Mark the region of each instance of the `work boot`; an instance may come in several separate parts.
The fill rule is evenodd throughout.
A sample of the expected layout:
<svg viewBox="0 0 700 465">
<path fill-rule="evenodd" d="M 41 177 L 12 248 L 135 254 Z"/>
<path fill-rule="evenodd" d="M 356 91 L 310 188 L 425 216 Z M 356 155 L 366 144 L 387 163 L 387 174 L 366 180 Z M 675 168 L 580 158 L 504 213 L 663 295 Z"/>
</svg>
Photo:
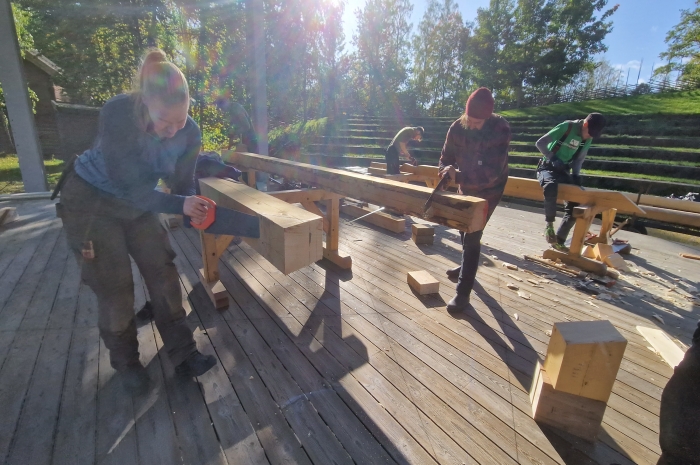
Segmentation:
<svg viewBox="0 0 700 465">
<path fill-rule="evenodd" d="M 557 242 L 557 238 L 553 225 L 553 223 L 549 222 L 547 222 L 545 230 L 545 236 L 547 243 L 552 244 L 556 244 Z"/>
<path fill-rule="evenodd" d="M 566 246 L 566 237 L 563 238 L 558 235 L 556 237 L 556 242 L 551 246 L 555 249 L 564 252 L 569 252 L 569 247 Z"/>
<path fill-rule="evenodd" d="M 448 278 L 454 279 L 458 278 L 461 271 L 461 266 L 459 266 L 454 268 L 446 270 L 446 276 L 447 274 Z"/>
<path fill-rule="evenodd" d="M 138 364 L 130 365 L 124 369 L 118 371 L 121 378 L 124 389 L 132 396 L 138 396 L 148 392 L 150 385 L 150 379 L 145 368 L 139 363 Z"/>
<path fill-rule="evenodd" d="M 205 355 L 196 350 L 194 353 L 189 356 L 186 360 L 181 363 L 175 368 L 176 374 L 182 376 L 195 377 L 199 377 L 213 367 L 216 363 L 216 358 L 211 355 Z"/>
<path fill-rule="evenodd" d="M 469 307 L 470 303 L 470 297 L 464 295 L 456 294 L 448 303 L 446 308 L 448 312 L 453 312 L 460 311 L 464 310 Z"/>
</svg>

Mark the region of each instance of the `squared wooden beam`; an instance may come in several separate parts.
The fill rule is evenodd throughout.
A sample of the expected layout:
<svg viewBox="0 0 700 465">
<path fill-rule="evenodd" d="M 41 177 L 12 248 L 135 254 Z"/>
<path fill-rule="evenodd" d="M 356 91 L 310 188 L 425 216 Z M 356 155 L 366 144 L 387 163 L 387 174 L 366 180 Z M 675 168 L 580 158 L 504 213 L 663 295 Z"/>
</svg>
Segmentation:
<svg viewBox="0 0 700 465">
<path fill-rule="evenodd" d="M 344 170 L 328 168 L 249 153 L 241 153 L 229 151 L 222 151 L 222 157 L 224 161 L 245 170 L 254 169 L 285 177 L 287 179 L 300 181 L 346 196 L 350 196 L 367 202 L 384 206 L 403 213 L 424 216 L 423 206 L 432 193 L 432 189 L 377 177 L 354 173 Z M 467 232 L 481 231 L 485 227 L 488 208 L 486 200 L 475 197 L 455 194 L 447 192 L 438 192 L 433 199 L 430 221 L 449 226 Z"/>
<path fill-rule="evenodd" d="M 323 258 L 322 240 L 323 230 L 323 219 L 315 214 L 242 184 L 215 178 L 206 178 L 199 181 L 202 194 L 216 202 L 218 206 L 237 210 L 246 213 L 257 215 L 260 219 L 261 238 L 257 239 L 245 238 L 243 239 L 279 270 L 287 274 L 309 265 Z"/>
</svg>

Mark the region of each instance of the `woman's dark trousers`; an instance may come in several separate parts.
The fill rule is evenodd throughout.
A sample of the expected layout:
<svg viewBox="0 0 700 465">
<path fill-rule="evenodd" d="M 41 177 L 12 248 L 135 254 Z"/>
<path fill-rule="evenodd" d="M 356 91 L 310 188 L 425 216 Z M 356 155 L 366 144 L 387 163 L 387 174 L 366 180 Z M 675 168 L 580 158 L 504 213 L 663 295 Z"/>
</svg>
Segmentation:
<svg viewBox="0 0 700 465">
<path fill-rule="evenodd" d="M 186 313 L 183 307 L 178 273 L 173 261 L 175 254 L 170 244 L 165 230 L 154 213 L 139 210 L 128 203 L 103 193 L 81 179 L 74 173 L 70 173 L 61 192 L 61 202 L 56 206 L 63 223 L 68 245 L 74 253 L 81 268 L 83 281 L 92 289 L 98 300 L 98 325 L 101 337 L 110 353 L 111 366 L 119 371 L 139 363 L 137 332 L 134 320 L 134 286 L 130 256 L 136 264 L 145 282 L 153 308 L 155 322 L 171 362 L 176 366 L 197 350 L 192 333 L 186 322 Z M 95 258 L 89 258 L 90 244 Z"/>
</svg>

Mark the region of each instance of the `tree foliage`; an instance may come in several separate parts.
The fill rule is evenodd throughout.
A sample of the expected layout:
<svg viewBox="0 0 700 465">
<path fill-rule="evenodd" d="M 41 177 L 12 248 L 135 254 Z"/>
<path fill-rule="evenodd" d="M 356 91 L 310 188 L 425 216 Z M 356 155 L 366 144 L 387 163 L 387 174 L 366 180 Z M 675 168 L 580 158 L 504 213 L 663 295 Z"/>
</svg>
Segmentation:
<svg viewBox="0 0 700 465">
<path fill-rule="evenodd" d="M 413 35 L 410 20 L 413 7 L 410 0 L 367 0 L 363 8 L 354 11 L 358 26 L 352 37 L 352 51 L 346 51 L 342 20 L 346 5 L 344 0 L 263 0 L 265 29 L 268 112 L 272 127 L 346 113 L 447 115 L 461 111 L 467 94 L 482 84 L 493 89 L 500 102 L 527 102 L 532 95 L 557 91 L 573 84 L 596 80 L 594 55 L 605 50 L 603 40 L 611 28 L 610 18 L 617 7 L 607 8 L 607 0 L 491 0 L 489 7 L 480 9 L 473 23 L 465 22 L 456 0 L 431 0 Z M 56 79 L 72 102 L 99 105 L 115 94 L 129 90 L 141 56 L 150 45 L 162 48 L 187 76 L 194 101 L 191 112 L 202 127 L 208 148 L 223 142 L 227 123 L 213 103 L 219 97 L 231 98 L 249 107 L 251 81 L 249 32 L 244 1 L 155 0 L 18 0 L 15 9 L 23 48 L 36 48 L 64 70 Z"/>
<path fill-rule="evenodd" d="M 445 0 L 441 3 L 437 0 L 431 0 L 425 13 L 418 27 L 418 34 L 413 37 L 414 65 L 413 69 L 412 86 L 415 90 L 418 101 L 418 105 L 432 115 L 449 113 L 453 113 L 456 107 L 462 106 L 457 102 L 460 91 L 461 45 L 469 34 L 469 30 L 465 25 L 457 6 L 452 0 Z"/>
<path fill-rule="evenodd" d="M 407 82 L 410 57 L 410 37 L 411 27 L 409 20 L 413 7 L 409 0 L 367 0 L 364 9 L 355 11 L 358 23 L 357 34 L 353 36 L 353 42 L 357 49 L 353 57 L 354 64 L 352 69 L 357 99 L 360 108 L 370 112 L 388 112 L 399 106 L 400 94 Z"/>
<path fill-rule="evenodd" d="M 667 74 L 673 71 L 678 71 L 683 78 L 700 81 L 700 0 L 696 0 L 696 7 L 692 10 L 681 10 L 681 21 L 673 28 L 668 33 L 665 41 L 668 45 L 668 50 L 659 56 L 663 59 L 668 60 L 668 64 L 655 70 L 655 75 L 660 75 Z"/>
</svg>

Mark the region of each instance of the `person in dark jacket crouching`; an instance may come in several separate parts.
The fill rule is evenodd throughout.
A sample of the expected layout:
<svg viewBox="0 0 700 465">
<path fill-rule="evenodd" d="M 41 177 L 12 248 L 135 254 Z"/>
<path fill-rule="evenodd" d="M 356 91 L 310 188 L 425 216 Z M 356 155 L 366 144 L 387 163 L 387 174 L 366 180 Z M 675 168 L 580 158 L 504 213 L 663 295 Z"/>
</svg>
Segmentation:
<svg viewBox="0 0 700 465">
<path fill-rule="evenodd" d="M 659 420 L 659 441 L 662 453 L 657 465 L 700 465 L 700 322 L 693 336 L 693 344 L 675 370 L 662 393 Z"/>
<path fill-rule="evenodd" d="M 82 278 L 95 294 L 98 302 L 98 324 L 100 335 L 109 353 L 111 366 L 118 372 L 126 389 L 134 395 L 146 393 L 151 382 L 139 359 L 137 332 L 134 320 L 134 283 L 130 259 L 136 263 L 148 289 L 156 325 L 163 341 L 164 348 L 177 373 L 186 376 L 199 376 L 214 366 L 216 358 L 198 352 L 183 306 L 178 272 L 173 261 L 175 254 L 156 213 L 184 214 L 197 224 L 206 217 L 208 202 L 195 196 L 194 175 L 196 160 L 201 147 L 201 130 L 188 114 L 189 94 L 185 75 L 159 50 L 151 50 L 145 57 L 136 78 L 134 92 L 110 98 L 100 111 L 99 132 L 93 147 L 82 154 L 66 169 L 57 189 L 61 192 L 57 212 L 62 221 L 68 245 L 77 258 Z M 169 179 L 172 195 L 155 189 L 160 179 Z"/>
<path fill-rule="evenodd" d="M 439 162 L 440 176 L 449 175 L 459 186 L 459 193 L 485 199 L 488 203 L 487 222 L 503 195 L 508 176 L 508 148 L 511 137 L 510 125 L 505 118 L 493 113 L 494 99 L 489 89 L 482 87 L 473 92 L 468 99 L 465 112 L 449 129 Z M 447 304 L 447 311 L 455 311 L 465 309 L 468 305 L 478 266 L 483 231 L 467 233 L 460 232 L 463 249 L 461 265 L 446 272 L 450 278 L 458 278 L 455 297 Z"/>
</svg>

